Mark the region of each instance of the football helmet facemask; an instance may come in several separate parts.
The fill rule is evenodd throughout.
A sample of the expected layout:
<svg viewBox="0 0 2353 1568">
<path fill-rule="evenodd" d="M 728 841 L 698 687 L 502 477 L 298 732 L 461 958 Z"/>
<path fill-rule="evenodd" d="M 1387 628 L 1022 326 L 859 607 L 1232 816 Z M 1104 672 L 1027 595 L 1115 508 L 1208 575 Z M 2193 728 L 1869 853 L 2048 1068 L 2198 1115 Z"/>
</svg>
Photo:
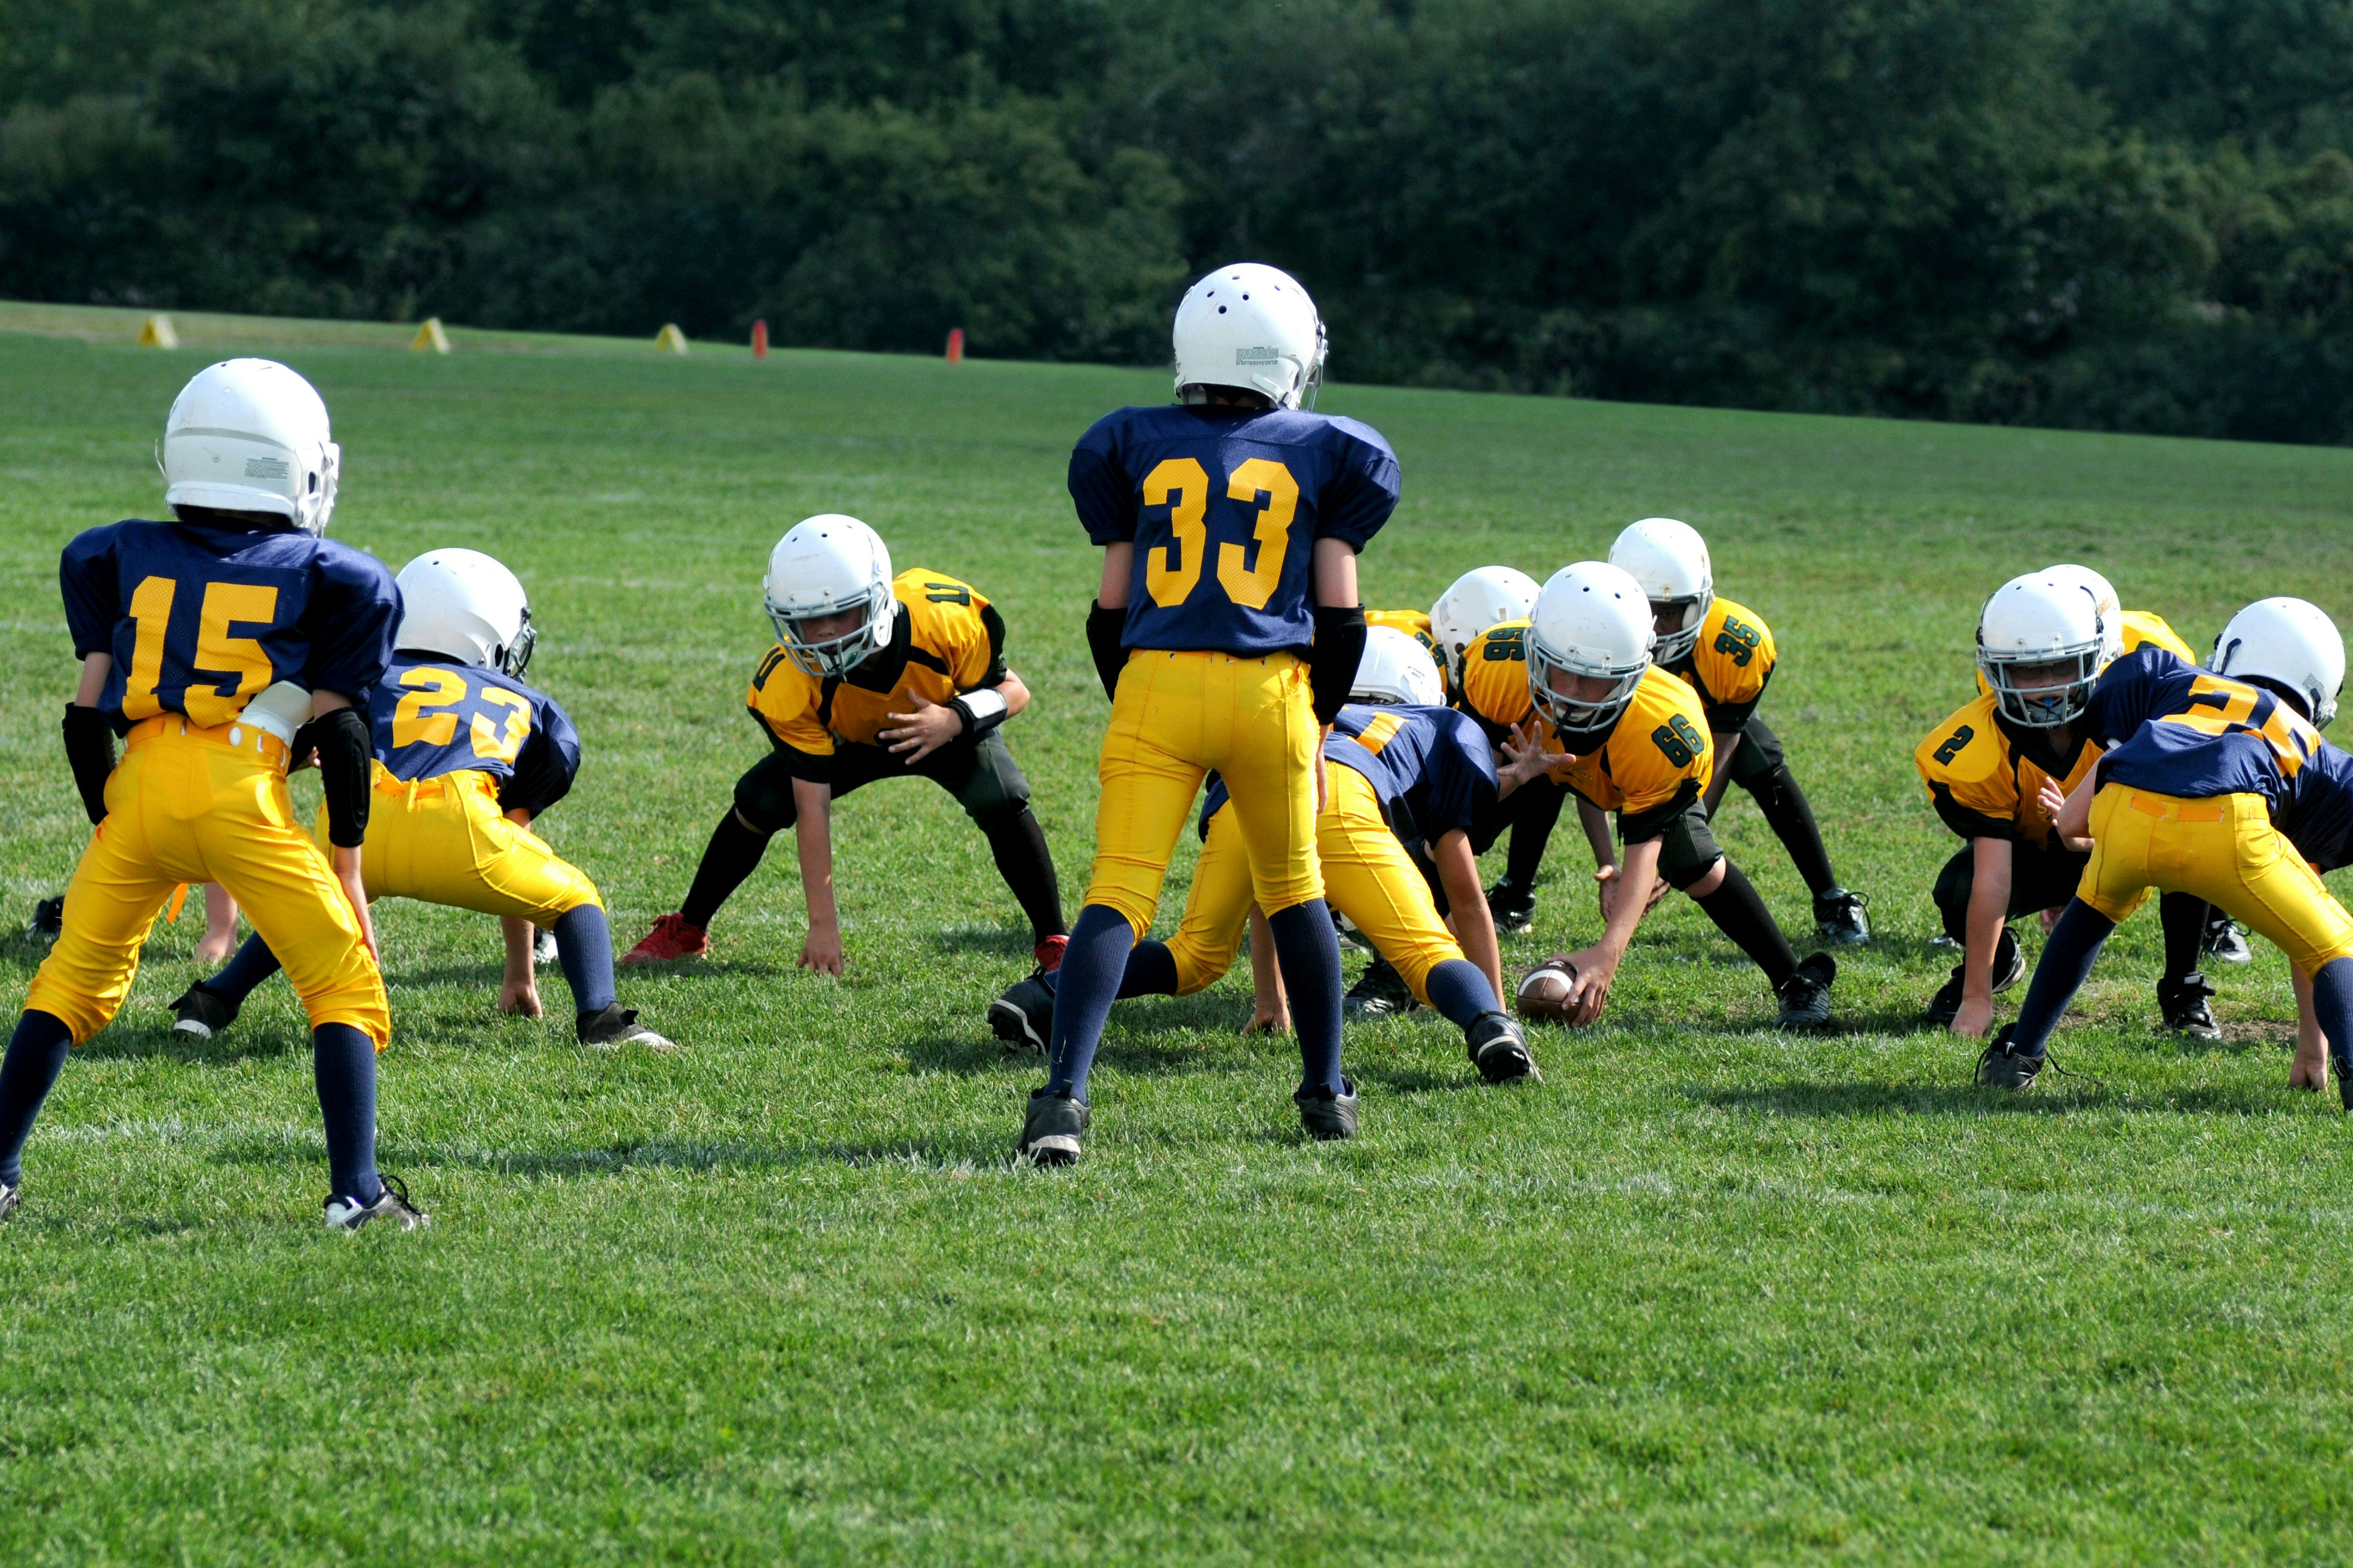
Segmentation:
<svg viewBox="0 0 2353 1568">
<path fill-rule="evenodd" d="M 322 534 L 332 510 L 339 479 L 340 448 L 332 439 L 328 412 L 314 387 L 283 363 L 243 357 L 213 364 L 192 377 L 173 403 L 155 458 L 166 484 L 166 504 L 277 514 L 307 534 Z"/>
<path fill-rule="evenodd" d="M 1391 626 L 1374 626 L 1367 630 L 1364 649 L 1349 693 L 1349 701 L 1382 705 L 1442 706 L 1446 700 L 1442 678 L 1426 648 L 1409 634 Z"/>
<path fill-rule="evenodd" d="M 2011 580 L 1995 591 L 1982 608 L 1978 629 L 1978 660 L 2003 716 L 2029 728 L 2052 728 L 2070 721 L 2082 712 L 2105 658 L 2106 631 L 2091 590 L 2079 582 L 2032 572 Z"/>
<path fill-rule="evenodd" d="M 537 637 L 522 584 L 504 564 L 486 553 L 469 549 L 452 548 L 427 552 L 408 562 L 396 578 L 405 611 L 395 640 L 397 647 L 436 653 L 468 663 L 491 666 L 520 679 L 528 665 Z"/>
<path fill-rule="evenodd" d="M 857 519 L 840 514 L 819 514 L 792 527 L 773 550 L 764 584 L 765 605 L 779 642 L 797 667 L 816 679 L 839 678 L 891 642 L 897 605 L 892 586 L 893 573 L 888 549 L 873 530 Z M 807 629 L 809 622 L 849 611 L 860 612 L 859 622 L 849 630 L 818 636 Z"/>
<path fill-rule="evenodd" d="M 1541 587 L 1530 575 L 1507 566 L 1489 566 L 1473 570 L 1456 580 L 1439 598 L 1430 610 L 1431 632 L 1446 665 L 1448 679 L 1459 686 L 1466 647 L 1493 626 L 1529 616 Z"/>
<path fill-rule="evenodd" d="M 1631 700 L 1651 661 L 1655 637 L 1650 603 L 1641 584 L 1622 569 L 1602 562 L 1583 562 L 1563 568 L 1545 584 L 1532 610 L 1525 642 L 1529 686 L 1534 702 L 1567 742 L 1600 735 L 1614 725 Z M 1553 672 L 1607 683 L 1599 694 L 1579 697 L 1555 688 Z"/>
<path fill-rule="evenodd" d="M 1221 386 L 1256 391 L 1267 396 L 1278 409 L 1312 406 L 1322 378 L 1326 351 L 1324 330 L 1310 296 L 1294 279 L 1270 265 L 1244 262 L 1219 268 L 1197 281 L 1178 304 L 1172 329 L 1176 387 L 1186 403 L 1206 401 L 1202 387 Z"/>
<path fill-rule="evenodd" d="M 1629 524 L 1612 543 L 1608 562 L 1633 575 L 1651 602 L 1654 621 L 1665 618 L 1671 629 L 1657 631 L 1652 658 L 1662 664 L 1672 664 L 1691 653 L 1714 600 L 1712 562 L 1704 538 L 1689 525 L 1670 518 L 1649 518 Z"/>
<path fill-rule="evenodd" d="M 2219 637 L 2209 666 L 2218 674 L 2242 680 L 2259 679 L 2287 689 L 2304 703 L 2306 717 L 2316 728 L 2326 728 L 2333 720 L 2345 678 L 2346 661 L 2342 638 L 2332 619 L 2316 606 L 2299 598 L 2282 596 L 2254 602 L 2236 614 Z"/>
</svg>

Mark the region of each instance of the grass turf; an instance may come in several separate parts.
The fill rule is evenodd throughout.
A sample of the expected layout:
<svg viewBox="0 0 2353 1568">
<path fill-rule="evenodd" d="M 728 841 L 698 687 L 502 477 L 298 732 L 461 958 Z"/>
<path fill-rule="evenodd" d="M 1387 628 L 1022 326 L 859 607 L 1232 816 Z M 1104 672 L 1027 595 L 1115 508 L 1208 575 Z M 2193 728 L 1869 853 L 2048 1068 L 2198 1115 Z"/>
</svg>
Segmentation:
<svg viewBox="0 0 2353 1568">
<path fill-rule="evenodd" d="M 410 904 L 380 906 L 397 1034 L 383 1062 L 383 1152 L 435 1216 L 424 1236 L 320 1234 L 322 1156 L 299 1008 L 277 982 L 222 1041 L 190 1047 L 166 1033 L 201 918 L 160 928 L 123 1016 L 70 1064 L 28 1152 L 28 1202 L 0 1241 L 0 1556 L 12 1563 L 1020 1561 L 2299 1561 L 2343 1558 L 2353 1538 L 2337 1475 L 2353 1424 L 2342 1119 L 2284 1088 L 2292 1005 L 2278 955 L 2221 974 L 2224 1047 L 2189 1047 L 2153 1033 L 2154 913 L 2123 930 L 2059 1046 L 2076 1076 L 2006 1104 L 1967 1087 L 1973 1049 L 1910 1021 L 1945 972 L 1926 888 L 1952 844 L 1915 785 L 1911 746 L 1968 693 L 1974 609 L 1998 580 L 2059 557 L 2090 562 L 2201 646 L 2239 602 L 2291 590 L 2346 612 L 2348 453 L 1336 387 L 1324 403 L 1382 427 L 1403 458 L 1408 500 L 1363 563 L 1368 604 L 1426 605 L 1460 569 L 1501 559 L 1541 574 L 1659 511 L 1708 533 L 1724 589 L 1776 627 L 1784 664 L 1766 704 L 1879 939 L 1841 968 L 1835 1033 L 1778 1037 L 1765 988 L 1683 900 L 1645 926 L 1600 1029 L 1538 1039 L 1545 1085 L 1482 1090 L 1452 1030 L 1426 1017 L 1349 1031 L 1367 1136 L 1339 1148 L 1298 1142 L 1288 1047 L 1240 1038 L 1247 982 L 1114 1015 L 1086 1164 L 1066 1174 L 1015 1171 L 1006 1159 L 1035 1066 L 1000 1058 L 980 1011 L 1026 964 L 1027 931 L 952 802 L 918 784 L 860 793 L 836 817 L 849 975 L 798 974 L 799 892 L 781 848 L 719 918 L 710 963 L 623 982 L 623 997 L 688 1047 L 671 1058 L 582 1052 L 563 1025 L 497 1019 L 493 922 Z M 544 633 L 534 670 L 587 738 L 581 786 L 543 828 L 604 887 L 623 944 L 678 900 L 735 774 L 763 750 L 739 702 L 766 637 L 755 594 L 766 546 L 798 516 L 841 509 L 877 524 L 900 561 L 968 576 L 1000 604 L 1037 707 L 1010 726 L 1076 910 L 1091 836 L 1092 746 L 1105 714 L 1079 629 L 1095 564 L 1060 489 L 1069 442 L 1100 411 L 1166 393 L 1149 374 L 806 353 L 658 360 L 641 345 L 423 357 L 255 322 L 328 396 L 346 456 L 335 532 L 394 562 L 444 542 L 490 548 L 524 577 Z M 61 886 L 85 834 L 54 731 L 71 676 L 53 563 L 73 531 L 160 507 L 149 448 L 195 353 L 164 353 L 0 330 L 0 663 L 9 908 Z M 1575 826 L 1564 826 L 1516 968 L 1597 930 Z M 1722 832 L 1788 927 L 1808 927 L 1802 887 L 1737 791 Z M 17 998 L 38 953 L 12 941 L 0 964 Z M 74 332 L 77 320 L 0 311 L 0 327 Z"/>
</svg>

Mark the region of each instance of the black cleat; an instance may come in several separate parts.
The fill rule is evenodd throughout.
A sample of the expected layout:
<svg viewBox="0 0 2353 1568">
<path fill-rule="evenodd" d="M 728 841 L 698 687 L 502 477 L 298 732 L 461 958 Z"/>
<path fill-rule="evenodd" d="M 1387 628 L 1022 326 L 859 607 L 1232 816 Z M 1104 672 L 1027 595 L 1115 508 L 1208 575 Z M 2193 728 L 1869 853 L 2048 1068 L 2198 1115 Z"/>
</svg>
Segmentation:
<svg viewBox="0 0 2353 1568">
<path fill-rule="evenodd" d="M 2016 985 L 2027 971 L 2021 948 L 2011 930 L 2004 926 L 1992 962 L 1992 994 L 1999 994 Z M 1963 995 L 1965 964 L 1954 965 L 1948 979 L 1926 1007 L 1924 1016 L 1933 1024 L 1948 1026 L 1957 1015 Z"/>
<path fill-rule="evenodd" d="M 1487 891 L 1486 898 L 1495 928 L 1499 935 L 1517 934 L 1528 931 L 1532 927 L 1535 900 L 1532 887 L 1520 887 L 1504 878 Z"/>
<path fill-rule="evenodd" d="M 993 1033 L 1003 1041 L 1008 1053 L 1027 1053 L 1044 1057 L 1049 1050 L 1056 994 L 1051 976 L 1039 970 L 1011 987 L 989 1005 L 987 1017 Z"/>
<path fill-rule="evenodd" d="M 1039 1089 L 1032 1093 L 1026 1111 L 1024 1128 L 1015 1154 L 1042 1167 L 1076 1164 L 1082 1155 L 1082 1139 L 1091 1121 L 1091 1107 L 1072 1096 Z"/>
<path fill-rule="evenodd" d="M 2188 1037 L 2209 1041 L 2221 1039 L 2223 1034 L 2208 1003 L 2215 992 L 2200 972 L 2192 972 L 2175 980 L 2160 979 L 2157 990 L 2165 1028 Z"/>
<path fill-rule="evenodd" d="M 2243 964 L 2251 961 L 2252 953 L 2244 936 L 2235 921 L 2221 909 L 2210 906 L 2209 916 L 2202 942 L 2202 950 L 2208 955 L 2221 962 Z"/>
<path fill-rule="evenodd" d="M 1831 1021 L 1831 989 L 1836 976 L 1836 961 L 1827 953 L 1816 952 L 1801 961 L 1797 970 L 1776 990 L 1782 1005 L 1775 1024 L 1779 1029 L 1816 1028 Z"/>
<path fill-rule="evenodd" d="M 1820 940 L 1835 946 L 1860 946 L 1870 941 L 1870 929 L 1864 911 L 1868 900 L 1865 895 L 1835 886 L 1813 899 L 1813 912 Z"/>
<path fill-rule="evenodd" d="M 1344 1077 L 1342 1091 L 1335 1096 L 1324 1091 L 1303 1089 L 1293 1095 L 1304 1131 L 1311 1139 L 1320 1142 L 1353 1139 L 1358 1131 L 1358 1098 L 1355 1083 Z"/>
<path fill-rule="evenodd" d="M 0 1221 L 5 1221 L 18 1209 L 21 1200 L 21 1181 L 16 1184 L 0 1184 Z"/>
<path fill-rule="evenodd" d="M 614 1003 L 596 1013 L 578 1015 L 575 1023 L 577 1039 L 582 1045 L 603 1048 L 617 1048 L 634 1044 L 662 1052 L 675 1048 L 675 1043 L 638 1022 L 638 1014 Z"/>
<path fill-rule="evenodd" d="M 2337 1061 L 2333 1064 L 2342 1108 L 2348 1113 L 2353 1113 L 2353 1061 Z M 7 1207 L 12 1209 L 16 1200 L 16 1189 L 11 1189 L 7 1200 Z M 5 1215 L 5 1210 L 0 1210 L 0 1215 Z"/>
<path fill-rule="evenodd" d="M 239 1014 L 240 1006 L 199 984 L 192 986 L 172 1003 L 175 1019 L 172 1033 L 208 1039 L 226 1030 Z"/>
<path fill-rule="evenodd" d="M 1487 1084 L 1501 1085 L 1541 1078 L 1530 1054 L 1521 1025 L 1501 1011 L 1481 1014 L 1465 1032 L 1469 1057 Z"/>
<path fill-rule="evenodd" d="M 429 1218 L 413 1205 L 400 1178 L 379 1172 L 380 1193 L 374 1204 L 363 1204 L 353 1196 L 330 1197 L 324 1203 L 324 1224 L 328 1229 L 350 1233 L 357 1232 L 371 1222 L 380 1218 L 393 1223 L 396 1228 L 405 1232 L 427 1228 Z"/>
<path fill-rule="evenodd" d="M 1419 1006 L 1399 972 L 1384 958 L 1377 955 L 1352 988 L 1343 996 L 1344 1015 L 1353 1019 L 1366 1020 L 1401 1016 Z"/>
<path fill-rule="evenodd" d="M 2016 1091 L 2031 1088 L 2047 1060 L 2047 1053 L 2026 1054 L 2012 1047 L 2011 1037 L 2015 1026 L 2005 1026 L 1980 1055 L 1976 1072 L 1976 1084 Z"/>
<path fill-rule="evenodd" d="M 26 928 L 26 939 L 37 943 L 52 943 L 62 932 L 63 895 L 38 900 Z"/>
</svg>

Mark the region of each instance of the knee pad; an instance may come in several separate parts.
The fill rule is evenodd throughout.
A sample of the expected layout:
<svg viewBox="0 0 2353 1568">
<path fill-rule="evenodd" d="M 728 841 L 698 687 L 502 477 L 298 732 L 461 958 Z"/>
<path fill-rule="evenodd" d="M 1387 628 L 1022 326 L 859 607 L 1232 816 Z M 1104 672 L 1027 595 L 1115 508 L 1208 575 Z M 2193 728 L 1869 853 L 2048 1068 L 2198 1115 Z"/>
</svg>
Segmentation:
<svg viewBox="0 0 2353 1568">
<path fill-rule="evenodd" d="M 759 831 L 771 835 L 794 826 L 797 814 L 793 793 L 793 773 L 781 753 L 772 753 L 742 776 L 734 787 L 733 803 L 737 811 Z"/>
</svg>

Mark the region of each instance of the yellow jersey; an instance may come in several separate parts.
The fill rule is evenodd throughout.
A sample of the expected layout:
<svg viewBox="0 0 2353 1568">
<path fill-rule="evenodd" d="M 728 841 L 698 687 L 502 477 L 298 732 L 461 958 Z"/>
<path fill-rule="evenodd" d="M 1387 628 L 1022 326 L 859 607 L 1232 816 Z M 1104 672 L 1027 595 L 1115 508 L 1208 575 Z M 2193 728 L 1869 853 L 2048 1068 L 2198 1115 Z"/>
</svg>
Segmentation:
<svg viewBox="0 0 2353 1568">
<path fill-rule="evenodd" d="M 895 727 L 887 715 L 912 710 L 912 695 L 943 705 L 964 692 L 1000 683 L 1005 678 L 1002 620 L 987 600 L 968 584 L 941 573 L 914 567 L 896 576 L 892 586 L 898 603 L 890 644 L 874 651 L 843 678 L 819 679 L 802 670 L 778 644 L 763 658 L 749 685 L 746 704 L 777 744 L 813 756 L 831 756 L 839 743 L 878 745 L 881 730 Z"/>
<path fill-rule="evenodd" d="M 2047 848 L 2052 829 L 2052 818 L 2038 798 L 2044 781 L 2056 782 L 2063 795 L 2072 792 L 2097 763 L 2102 748 L 2079 737 L 2066 753 L 2052 752 L 2032 731 L 2003 722 L 1994 696 L 1983 693 L 1939 724 L 1915 749 L 1915 763 L 1940 818 L 1960 837 L 2002 838 Z"/>
<path fill-rule="evenodd" d="M 1428 612 L 1414 610 L 1366 610 L 1366 627 L 1387 626 L 1405 632 L 1429 651 L 1442 671 L 1446 662 L 1438 646 Z"/>
<path fill-rule="evenodd" d="M 1727 733 L 1743 728 L 1764 693 L 1777 663 L 1777 650 L 1772 633 L 1762 618 L 1737 603 L 1720 597 L 1714 600 L 1689 655 L 1666 668 L 1697 693 L 1712 731 Z"/>
<path fill-rule="evenodd" d="M 1493 626 L 1465 647 L 1460 693 L 1456 706 L 1478 721 L 1494 742 L 1529 718 L 1535 710 L 1528 682 L 1525 641 L 1529 622 L 1525 616 Z"/>
</svg>

